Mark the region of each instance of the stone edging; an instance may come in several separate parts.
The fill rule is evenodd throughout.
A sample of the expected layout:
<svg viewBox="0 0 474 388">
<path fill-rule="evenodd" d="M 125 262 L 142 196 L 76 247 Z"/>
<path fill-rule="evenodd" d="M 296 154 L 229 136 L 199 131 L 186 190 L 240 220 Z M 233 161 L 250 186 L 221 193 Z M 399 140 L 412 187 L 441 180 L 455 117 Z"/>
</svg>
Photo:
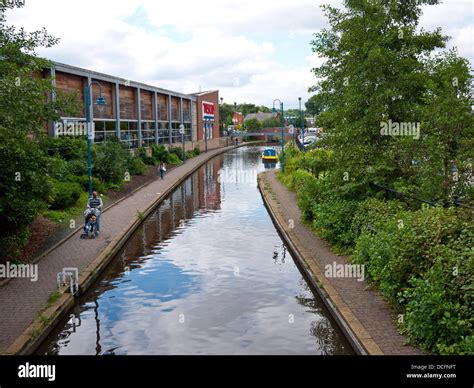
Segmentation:
<svg viewBox="0 0 474 388">
<path fill-rule="evenodd" d="M 83 294 L 97 279 L 111 261 L 124 245 L 128 239 L 138 228 L 151 212 L 185 180 L 206 163 L 215 157 L 232 149 L 248 145 L 250 143 L 242 143 L 236 146 L 224 147 L 212 155 L 206 157 L 189 171 L 182 176 L 162 193 L 158 197 L 152 204 L 147 207 L 140 218 L 134 218 L 108 245 L 93 262 L 88 265 L 86 269 L 81 272 L 79 276 L 79 295 Z M 64 317 L 74 305 L 75 301 L 75 297 L 68 293 L 68 288 L 64 287 L 60 290 L 61 295 L 57 301 L 48 306 L 43 310 L 38 312 L 38 316 L 33 322 L 7 349 L 3 354 L 6 355 L 28 355 L 33 353 L 41 344 L 51 332 L 54 328 Z M 135 190 L 125 197 L 110 205 L 107 209 L 111 208 L 140 189 L 151 183 L 149 182 Z M 76 229 L 72 234 L 68 236 L 52 248 L 53 249 L 60 245 L 78 231 Z"/>
<path fill-rule="evenodd" d="M 258 177 L 258 186 L 266 207 L 276 227 L 295 260 L 314 290 L 318 293 L 326 307 L 353 348 L 356 353 L 360 355 L 383 355 L 384 353 L 365 329 L 349 307 L 319 269 L 309 265 L 305 257 L 309 257 L 309 253 L 304 254 L 304 247 L 299 246 L 294 242 L 284 226 L 286 222 L 280 218 L 283 217 L 274 209 L 274 205 L 265 190 L 263 183 L 262 172 Z"/>
</svg>

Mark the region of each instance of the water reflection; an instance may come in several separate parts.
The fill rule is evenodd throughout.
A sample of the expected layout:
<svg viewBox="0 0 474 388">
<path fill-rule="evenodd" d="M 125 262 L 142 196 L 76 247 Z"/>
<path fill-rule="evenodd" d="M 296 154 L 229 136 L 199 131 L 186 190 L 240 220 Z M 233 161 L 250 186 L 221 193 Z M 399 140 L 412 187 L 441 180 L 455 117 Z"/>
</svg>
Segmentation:
<svg viewBox="0 0 474 388">
<path fill-rule="evenodd" d="M 209 162 L 188 179 L 148 217 L 140 229 L 133 235 L 96 285 L 78 301 L 72 315 L 79 320 L 79 324 L 71 319 L 65 320 L 44 344 L 39 353 L 58 354 L 347 354 L 352 352 L 317 298 L 312 293 L 296 267 L 290 254 L 277 233 L 266 211 L 256 185 L 256 174 L 265 168 L 260 159 L 261 148 L 249 147 L 231 151 Z"/>
</svg>

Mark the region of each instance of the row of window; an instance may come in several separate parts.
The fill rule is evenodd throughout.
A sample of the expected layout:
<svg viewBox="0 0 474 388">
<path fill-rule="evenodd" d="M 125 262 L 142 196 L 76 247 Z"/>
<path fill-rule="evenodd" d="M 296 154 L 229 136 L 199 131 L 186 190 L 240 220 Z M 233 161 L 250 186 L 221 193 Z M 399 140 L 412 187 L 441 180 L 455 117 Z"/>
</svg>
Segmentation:
<svg viewBox="0 0 474 388">
<path fill-rule="evenodd" d="M 184 123 L 184 132 L 182 135 L 179 131 L 180 123 L 171 123 L 171 130 L 169 122 L 158 122 L 158 128 L 155 129 L 155 121 L 141 123 L 142 142 L 141 146 L 149 146 L 152 144 L 166 144 L 179 143 L 192 140 L 191 127 L 191 123 Z M 140 146 L 139 143 L 138 122 L 128 121 L 120 121 L 120 140 L 128 145 L 129 148 L 136 148 Z M 115 125 L 115 121 L 94 121 L 95 126 L 94 139 L 94 143 L 101 143 L 116 137 Z"/>
</svg>

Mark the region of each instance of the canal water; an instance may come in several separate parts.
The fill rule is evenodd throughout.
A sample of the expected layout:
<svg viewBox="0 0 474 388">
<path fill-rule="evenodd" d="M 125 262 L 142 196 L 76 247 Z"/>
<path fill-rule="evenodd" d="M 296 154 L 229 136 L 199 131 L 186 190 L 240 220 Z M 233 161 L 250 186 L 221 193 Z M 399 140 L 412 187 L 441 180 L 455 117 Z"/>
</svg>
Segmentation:
<svg viewBox="0 0 474 388">
<path fill-rule="evenodd" d="M 264 165 L 260 157 L 261 147 L 249 146 L 232 150 L 210 161 L 191 176 L 147 218 L 140 229 L 136 231 L 102 276 L 87 294 L 78 299 L 76 306 L 38 350 L 38 354 L 82 355 L 133 354 L 157 355 L 170 354 L 313 354 L 330 355 L 353 354 L 352 350 L 318 297 L 310 289 L 272 223 L 257 187 L 257 173 L 276 165 Z"/>
</svg>

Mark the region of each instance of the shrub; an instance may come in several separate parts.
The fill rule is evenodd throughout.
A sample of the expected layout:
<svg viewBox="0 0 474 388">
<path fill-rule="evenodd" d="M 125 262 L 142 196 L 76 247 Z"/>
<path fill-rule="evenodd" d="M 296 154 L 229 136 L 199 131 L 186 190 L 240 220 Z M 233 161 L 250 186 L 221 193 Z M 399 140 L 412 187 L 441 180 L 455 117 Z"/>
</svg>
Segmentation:
<svg viewBox="0 0 474 388">
<path fill-rule="evenodd" d="M 47 164 L 48 176 L 54 179 L 61 180 L 70 180 L 71 176 L 68 162 L 62 158 L 57 156 L 47 158 Z"/>
<path fill-rule="evenodd" d="M 313 226 L 321 236 L 339 248 L 346 249 L 350 248 L 352 246 L 354 239 L 351 229 L 351 223 L 360 203 L 356 201 L 348 201 L 337 199 L 328 199 L 328 200 L 320 202 L 314 204 L 312 209 L 314 221 L 313 222 Z"/>
<path fill-rule="evenodd" d="M 87 160 L 85 159 L 73 159 L 68 162 L 68 169 L 71 174 L 75 176 L 78 176 L 87 175 L 88 169 Z"/>
<path fill-rule="evenodd" d="M 200 154 L 200 149 L 198 147 L 194 147 L 193 152 L 195 156 L 201 155 Z"/>
<path fill-rule="evenodd" d="M 296 191 L 298 199 L 298 204 L 302 212 L 302 216 L 305 221 L 311 221 L 313 217 L 312 207 L 314 200 L 314 187 L 316 184 L 316 180 L 313 175 L 306 171 L 302 170 L 298 170 L 292 175 L 293 179 L 289 183 L 293 189 Z"/>
<path fill-rule="evenodd" d="M 95 174 L 105 182 L 119 184 L 123 181 L 127 168 L 128 151 L 124 149 L 118 140 L 111 140 L 96 146 L 95 149 L 96 153 L 93 166 Z"/>
<path fill-rule="evenodd" d="M 165 161 L 167 164 L 176 165 L 180 164 L 182 162 L 178 156 L 174 153 L 170 153 L 168 156 L 166 161 Z"/>
<path fill-rule="evenodd" d="M 138 148 L 138 155 L 137 155 L 145 164 L 150 165 L 155 165 L 157 164 L 157 160 L 152 156 L 148 156 L 146 152 L 146 149 L 142 147 Z M 138 175 L 142 175 L 143 173 L 142 171 L 142 174 L 138 174 Z"/>
<path fill-rule="evenodd" d="M 362 264 L 366 264 L 368 274 L 375 281 L 380 283 L 380 290 L 388 298 L 400 307 L 405 302 L 399 295 L 409 287 L 409 282 L 412 277 L 419 278 L 432 266 L 434 259 L 434 249 L 448 241 L 459 234 L 462 224 L 456 216 L 454 209 L 446 209 L 437 207 L 421 209 L 417 211 L 401 211 L 393 217 L 378 225 L 375 232 L 363 232 L 357 240 L 353 261 Z"/>
<path fill-rule="evenodd" d="M 164 145 L 160 145 L 152 144 L 151 146 L 153 158 L 154 158 L 158 161 L 160 161 L 167 162 L 169 153 L 165 146 Z"/>
<path fill-rule="evenodd" d="M 47 149 L 49 155 L 52 156 L 56 155 L 61 157 L 67 161 L 76 160 L 87 160 L 87 143 L 85 138 L 68 137 L 63 137 L 53 138 L 49 137 L 45 139 L 45 143 L 44 147 Z"/>
<path fill-rule="evenodd" d="M 194 152 L 190 151 L 188 151 L 184 154 L 186 155 L 186 159 L 190 159 L 194 157 L 195 157 L 195 156 Z"/>
<path fill-rule="evenodd" d="M 180 160 L 182 161 L 184 160 L 185 152 L 184 152 L 182 147 L 170 147 L 169 149 L 169 153 L 177 155 Z"/>
<path fill-rule="evenodd" d="M 133 157 L 131 156 L 128 161 L 128 171 L 130 175 L 141 175 L 145 174 L 147 168 L 145 163 L 144 162 L 141 157 Z"/>
<path fill-rule="evenodd" d="M 52 189 L 50 201 L 51 209 L 59 210 L 64 209 L 75 204 L 80 197 L 82 191 L 80 185 L 74 182 L 63 182 L 55 180 L 50 180 L 50 184 L 52 184 Z"/>
<path fill-rule="evenodd" d="M 403 331 L 418 344 L 424 348 L 433 349 L 437 354 L 474 355 L 474 301 L 472 297 L 474 290 L 474 229 L 472 225 L 465 224 L 463 231 L 458 239 L 453 239 L 448 245 L 436 247 L 436 256 L 432 267 L 426 272 L 422 278 L 412 278 L 410 283 L 411 288 L 404 292 L 403 296 L 406 300 L 406 311 Z"/>
<path fill-rule="evenodd" d="M 78 183 L 81 187 L 82 190 L 88 192 L 89 188 L 88 181 L 88 175 L 81 175 L 79 176 L 75 176 L 73 179 L 74 182 Z M 92 189 L 95 191 L 101 192 L 105 192 L 107 189 L 106 185 L 98 178 L 94 176 L 92 176 Z"/>
<path fill-rule="evenodd" d="M 370 198 L 361 202 L 356 213 L 355 214 L 351 224 L 351 230 L 352 234 L 355 238 L 362 234 L 363 232 L 376 230 L 381 224 L 385 223 L 388 218 L 394 218 L 396 214 L 406 209 L 406 205 L 403 203 L 396 200 L 387 201 L 374 198 Z"/>
</svg>

